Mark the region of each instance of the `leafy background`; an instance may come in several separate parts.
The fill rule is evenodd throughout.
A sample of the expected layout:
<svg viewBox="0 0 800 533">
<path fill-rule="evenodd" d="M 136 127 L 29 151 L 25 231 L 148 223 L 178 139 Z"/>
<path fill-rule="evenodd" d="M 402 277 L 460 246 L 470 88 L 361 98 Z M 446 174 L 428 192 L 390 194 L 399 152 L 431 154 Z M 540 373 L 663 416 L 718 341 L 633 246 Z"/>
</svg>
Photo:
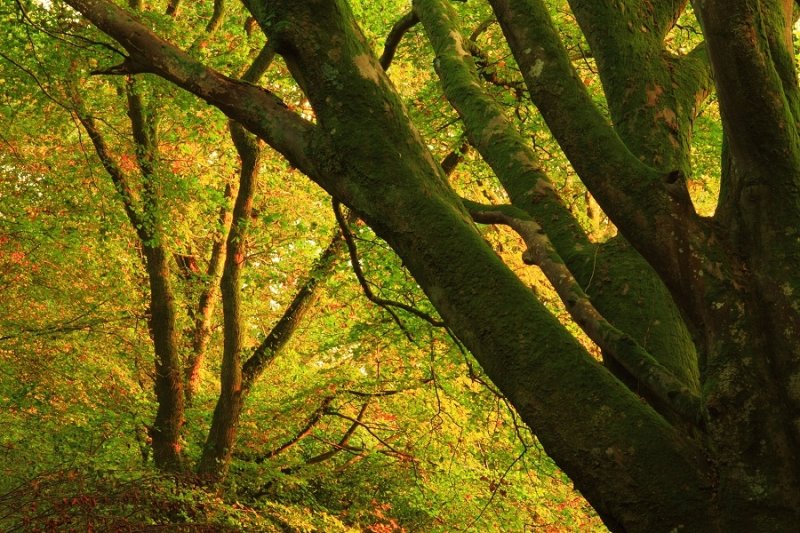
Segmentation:
<svg viewBox="0 0 800 533">
<path fill-rule="evenodd" d="M 154 413 L 152 346 L 147 327 L 147 281 L 137 236 L 125 217 L 120 198 L 76 119 L 68 88 L 76 87 L 125 171 L 136 172 L 136 152 L 125 111 L 123 78 L 90 74 L 119 60 L 106 41 L 59 2 L 17 1 L 0 4 L 0 427 L 0 530 L 141 528 L 161 524 L 182 524 L 199 530 L 402 531 L 602 531 L 602 523 L 471 359 L 444 331 L 400 310 L 401 330 L 389 314 L 365 298 L 347 259 L 340 260 L 299 330 L 258 382 L 246 404 L 231 470 L 223 485 L 211 491 L 191 474 L 161 474 L 151 464 L 146 427 Z M 155 77 L 143 74 L 146 102 L 157 116 L 160 152 L 158 217 L 165 246 L 175 254 L 198 257 L 203 271 L 219 226 L 218 211 L 226 204 L 225 185 L 235 181 L 239 164 L 222 115 Z M 327 196 L 266 147 L 252 219 L 249 223 L 242 288 L 248 345 L 256 346 L 275 324 L 336 228 Z M 481 201 L 502 201 L 503 193 L 486 165 L 465 147 L 462 127 L 440 92 L 431 54 L 420 28 L 406 34 L 389 73 L 431 150 L 440 160 L 455 151 L 462 159 L 450 179 L 461 195 Z M 566 201 L 597 241 L 615 234 L 615 228 L 597 210 L 520 86 L 521 80 L 496 24 L 488 24 L 475 41 L 482 51 L 482 72 L 499 83 L 486 86 L 530 139 Z M 203 29 L 211 14 L 212 2 L 184 3 L 177 19 L 164 15 L 165 2 L 148 2 L 142 17 L 159 33 L 224 72 L 237 76 L 265 43 L 239 7 L 231 4 L 221 29 L 209 37 Z M 431 306 L 392 252 L 364 225 L 353 226 L 362 268 L 374 292 L 433 314 Z M 219 309 L 198 393 L 187 412 L 183 444 L 190 461 L 199 458 L 219 389 L 221 318 Z M 696 123 L 692 193 L 699 212 L 713 212 L 720 136 L 718 112 L 712 100 Z M 564 322 L 570 320 L 542 275 L 520 262 L 521 244 L 508 231 L 485 228 L 485 238 Z M 603 106 L 600 85 L 588 49 L 564 1 L 548 2 L 583 79 Z M 409 7 L 405 1 L 369 2 L 350 2 L 377 55 L 390 28 Z M 262 83 L 311 120 L 311 108 L 277 57 Z M 198 298 L 198 284 L 176 276 L 182 329 L 191 329 L 189 310 Z M 465 28 L 477 28 L 490 15 L 483 3 L 457 4 Z M 670 41 L 676 52 L 693 45 L 698 34 L 689 17 L 678 25 Z M 301 438 L 296 438 L 316 413 L 321 416 Z"/>
</svg>

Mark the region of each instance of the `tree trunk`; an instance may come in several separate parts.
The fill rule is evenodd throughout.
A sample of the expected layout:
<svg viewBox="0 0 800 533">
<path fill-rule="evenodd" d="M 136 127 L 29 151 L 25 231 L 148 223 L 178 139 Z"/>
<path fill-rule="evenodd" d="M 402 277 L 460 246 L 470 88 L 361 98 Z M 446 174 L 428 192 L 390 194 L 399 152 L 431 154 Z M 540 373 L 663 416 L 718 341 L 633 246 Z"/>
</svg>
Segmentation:
<svg viewBox="0 0 800 533">
<path fill-rule="evenodd" d="M 225 260 L 226 241 L 231 224 L 231 209 L 227 202 L 233 197 L 233 189 L 228 183 L 225 188 L 225 195 L 226 205 L 220 207 L 219 220 L 222 231 L 215 236 L 206 273 L 205 286 L 198 301 L 197 308 L 194 313 L 195 322 L 192 334 L 191 351 L 184 367 L 184 385 L 187 405 L 191 403 L 198 386 L 200 371 L 211 335 L 211 322 L 214 311 Z"/>
<path fill-rule="evenodd" d="M 180 438 L 184 417 L 183 387 L 176 326 L 175 301 L 170 282 L 169 255 L 160 239 L 158 220 L 159 201 L 156 193 L 155 170 L 157 151 L 153 118 L 145 113 L 143 101 L 133 79 L 129 79 L 127 84 L 128 112 L 131 123 L 136 152 L 143 183 L 140 200 L 132 185 L 132 179 L 115 161 L 93 117 L 87 113 L 76 87 L 69 87 L 68 92 L 79 120 L 86 130 L 101 163 L 111 178 L 120 196 L 126 215 L 142 246 L 150 288 L 149 316 L 148 325 L 154 348 L 155 362 L 154 386 L 158 406 L 154 424 L 148 428 L 156 466 L 161 469 L 176 471 L 182 469 L 182 458 Z"/>
<path fill-rule="evenodd" d="M 155 390 L 158 406 L 155 420 L 149 431 L 152 442 L 154 460 L 157 467 L 164 470 L 179 471 L 182 467 L 182 450 L 180 441 L 184 410 L 184 398 L 181 365 L 178 349 L 174 298 L 169 281 L 168 255 L 161 246 L 152 246 L 145 245 L 144 250 L 150 284 L 150 313 L 149 322 L 155 350 Z"/>
<path fill-rule="evenodd" d="M 198 467 L 198 472 L 207 475 L 212 482 L 223 477 L 230 460 L 243 400 L 241 391 L 242 381 L 241 361 L 244 339 L 242 328 L 240 275 L 245 256 L 247 225 L 250 219 L 259 168 L 260 152 L 257 139 L 234 122 L 230 122 L 229 128 L 241 160 L 240 183 L 233 211 L 233 220 L 226 244 L 226 256 L 221 283 L 224 324 L 224 336 L 220 394 L 215 409 L 212 422 Z"/>
</svg>

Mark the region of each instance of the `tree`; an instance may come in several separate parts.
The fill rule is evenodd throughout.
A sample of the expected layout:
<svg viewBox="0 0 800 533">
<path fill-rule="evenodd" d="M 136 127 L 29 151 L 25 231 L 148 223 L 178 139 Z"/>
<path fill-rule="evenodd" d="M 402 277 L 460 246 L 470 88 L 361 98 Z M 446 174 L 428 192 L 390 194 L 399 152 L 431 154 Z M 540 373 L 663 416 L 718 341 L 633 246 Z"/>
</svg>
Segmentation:
<svg viewBox="0 0 800 533">
<path fill-rule="evenodd" d="M 705 41 L 685 54 L 668 50 L 666 39 L 688 7 L 685 1 L 568 2 L 598 68 L 609 117 L 592 101 L 542 0 L 490 0 L 529 96 L 580 178 L 622 235 L 600 244 L 592 244 L 554 189 L 543 164 L 481 84 L 481 52 L 460 32 L 458 15 L 445 1 L 417 0 L 405 26 L 419 19 L 433 48 L 444 94 L 459 114 L 470 142 L 506 189 L 511 205 L 482 205 L 459 197 L 448 183 L 344 0 L 244 2 L 312 105 L 316 119 L 301 118 L 268 89 L 218 73 L 156 35 L 128 12 L 105 0 L 65 1 L 125 48 L 126 58 L 107 74 L 152 72 L 208 101 L 284 155 L 288 161 L 361 217 L 393 248 L 445 321 L 612 529 L 637 531 L 690 530 L 791 530 L 800 516 L 800 387 L 800 312 L 794 296 L 800 288 L 797 272 L 800 163 L 797 125 L 800 109 L 791 34 L 793 3 L 786 0 L 709 0 L 693 3 Z M 483 240 L 475 222 L 508 225 L 525 240 L 524 261 L 539 266 L 553 283 L 576 322 L 602 350 L 604 365 L 599 365 Z M 712 217 L 698 216 L 690 196 L 692 126 L 702 104 L 712 91 L 719 101 L 724 132 L 718 205 Z"/>
</svg>

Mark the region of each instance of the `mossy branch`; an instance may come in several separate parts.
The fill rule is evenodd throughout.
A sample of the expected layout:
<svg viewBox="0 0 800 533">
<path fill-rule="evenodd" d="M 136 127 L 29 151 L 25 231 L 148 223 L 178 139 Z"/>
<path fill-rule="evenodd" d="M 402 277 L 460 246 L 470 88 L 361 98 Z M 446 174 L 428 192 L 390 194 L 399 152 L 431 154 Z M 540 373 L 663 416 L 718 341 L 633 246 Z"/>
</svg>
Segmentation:
<svg viewBox="0 0 800 533">
<path fill-rule="evenodd" d="M 462 120 L 470 142 L 490 166 L 514 204 L 542 219 L 558 221 L 559 232 L 563 232 L 570 247 L 577 243 L 588 244 L 588 239 L 573 216 L 560 199 L 531 146 L 480 82 L 481 76 L 472 53 L 475 47 L 461 32 L 457 16 L 452 8 L 440 0 L 416 1 L 413 6 L 421 20 L 437 57 L 437 71 L 445 95 Z"/>
<path fill-rule="evenodd" d="M 485 206 L 472 202 L 464 201 L 475 222 L 506 225 L 515 231 L 523 240 L 527 248 L 523 255 L 524 263 L 539 267 L 553 286 L 573 319 L 589 337 L 603 350 L 604 356 L 613 358 L 656 397 L 667 405 L 682 418 L 698 427 L 703 426 L 703 411 L 700 398 L 694 394 L 632 337 L 612 325 L 599 313 L 558 254 L 541 227 L 524 212 L 511 206 Z"/>
</svg>

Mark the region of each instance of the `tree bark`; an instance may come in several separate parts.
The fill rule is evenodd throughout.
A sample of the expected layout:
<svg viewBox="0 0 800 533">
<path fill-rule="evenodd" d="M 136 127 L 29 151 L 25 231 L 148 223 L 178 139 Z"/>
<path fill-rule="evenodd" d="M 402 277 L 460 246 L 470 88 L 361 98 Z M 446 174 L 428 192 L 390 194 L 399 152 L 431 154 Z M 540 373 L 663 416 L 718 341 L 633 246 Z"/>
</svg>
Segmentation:
<svg viewBox="0 0 800 533">
<path fill-rule="evenodd" d="M 128 109 L 138 164 L 142 177 L 142 214 L 140 233 L 150 284 L 150 312 L 149 323 L 155 351 L 155 381 L 154 385 L 158 406 L 155 419 L 149 433 L 152 440 L 154 461 L 157 467 L 164 470 L 177 471 L 183 469 L 181 431 L 184 421 L 184 400 L 182 362 L 180 357 L 174 294 L 170 282 L 169 254 L 164 245 L 160 220 L 165 215 L 161 212 L 158 189 L 158 154 L 156 118 L 145 110 L 145 103 L 135 79 L 130 77 L 127 84 Z"/>
<path fill-rule="evenodd" d="M 147 263 L 148 276 L 150 281 L 150 312 L 149 323 L 155 351 L 155 390 L 158 407 L 153 425 L 149 429 L 149 434 L 152 440 L 153 456 L 156 466 L 162 470 L 179 471 L 183 466 L 181 439 L 181 430 L 184 419 L 184 398 L 181 365 L 178 348 L 174 297 L 169 280 L 169 257 L 162 246 L 153 246 L 145 244 L 143 248 Z"/>
<path fill-rule="evenodd" d="M 75 106 L 75 112 L 91 140 L 102 165 L 110 176 L 121 198 L 126 215 L 142 246 L 150 289 L 148 325 L 154 348 L 155 362 L 154 386 L 158 407 L 153 425 L 148 428 L 155 464 L 159 469 L 175 471 L 182 469 L 182 453 L 180 439 L 184 410 L 178 338 L 176 328 L 175 300 L 170 281 L 169 254 L 161 241 L 158 225 L 158 196 L 155 191 L 155 165 L 157 158 L 157 147 L 153 123 L 146 115 L 141 97 L 132 79 L 127 84 L 128 112 L 131 122 L 137 158 L 143 182 L 141 195 L 137 195 L 128 176 L 115 161 L 93 117 L 87 112 L 76 88 L 71 87 L 67 90 Z"/>
<path fill-rule="evenodd" d="M 205 445 L 198 467 L 198 472 L 207 475 L 213 483 L 223 477 L 230 460 L 243 400 L 241 388 L 242 384 L 241 358 L 245 340 L 242 325 L 240 276 L 244 261 L 247 233 L 257 181 L 261 151 L 258 145 L 258 139 L 244 130 L 239 124 L 231 121 L 229 125 L 230 133 L 241 159 L 239 187 L 233 211 L 231 228 L 228 234 L 224 267 L 220 285 L 223 305 L 224 334 L 220 392 Z"/>
</svg>

